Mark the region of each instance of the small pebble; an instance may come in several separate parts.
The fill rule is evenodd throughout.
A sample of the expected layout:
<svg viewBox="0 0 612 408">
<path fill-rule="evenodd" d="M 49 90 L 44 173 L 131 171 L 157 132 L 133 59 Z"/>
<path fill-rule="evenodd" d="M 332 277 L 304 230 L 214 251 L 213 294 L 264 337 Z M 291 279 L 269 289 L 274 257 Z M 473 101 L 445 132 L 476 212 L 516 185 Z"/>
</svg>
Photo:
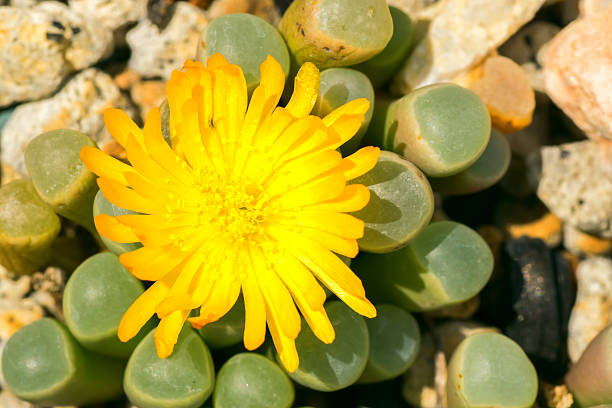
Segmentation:
<svg viewBox="0 0 612 408">
<path fill-rule="evenodd" d="M 483 63 L 468 73 L 466 80 L 466 86 L 477 94 L 484 102 L 491 116 L 492 124 L 495 128 L 505 133 L 515 132 L 526 127 L 531 123 L 533 112 L 535 108 L 535 97 L 534 92 L 530 85 L 528 77 L 524 70 L 512 60 L 502 56 L 496 55 L 486 59 Z"/>
<path fill-rule="evenodd" d="M 592 255 L 590 256 L 603 255 L 609 255 L 612 251 L 612 239 L 601 238 L 594 235 L 583 232 L 572 226 L 565 224 L 563 232 L 563 243 L 564 247 L 573 253 L 581 256 Z"/>
<path fill-rule="evenodd" d="M 542 216 L 530 222 L 524 223 L 510 224 L 506 225 L 506 230 L 511 238 L 518 238 L 525 236 L 542 239 L 549 247 L 556 247 L 561 242 L 562 230 L 562 222 L 558 217 L 548 211 Z"/>
<path fill-rule="evenodd" d="M 217 17 L 228 14 L 237 13 L 248 13 L 253 14 L 265 20 L 276 27 L 280 21 L 281 16 L 276 8 L 273 0 L 214 0 L 207 10 L 207 17 L 212 20 Z"/>
<path fill-rule="evenodd" d="M 612 262 L 609 258 L 597 257 L 592 257 L 583 261 L 578 265 L 577 274 L 577 282 L 578 290 L 575 304 L 572 310 L 569 323 L 568 352 L 572 362 L 576 362 L 593 338 L 603 329 L 612 322 Z"/>
</svg>

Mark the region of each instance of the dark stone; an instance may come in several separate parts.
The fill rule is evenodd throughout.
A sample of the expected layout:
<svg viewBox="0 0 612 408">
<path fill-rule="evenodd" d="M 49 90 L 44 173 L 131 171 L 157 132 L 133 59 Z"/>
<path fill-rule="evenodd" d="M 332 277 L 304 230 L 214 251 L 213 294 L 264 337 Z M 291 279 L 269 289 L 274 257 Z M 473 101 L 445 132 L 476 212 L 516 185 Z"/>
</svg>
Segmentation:
<svg viewBox="0 0 612 408">
<path fill-rule="evenodd" d="M 150 21 L 157 26 L 160 30 L 164 30 L 167 26 L 171 19 L 174 13 L 175 9 L 174 4 L 174 0 L 148 0 L 147 7 L 147 15 Z"/>
<path fill-rule="evenodd" d="M 294 0 L 274 0 L 274 2 L 276 6 L 279 10 L 281 14 L 284 13 L 289 6 L 292 2 Z"/>
<path fill-rule="evenodd" d="M 562 377 L 567 369 L 568 358 L 567 351 L 567 339 L 568 323 L 575 296 L 575 288 L 570 265 L 560 254 L 549 249 L 542 240 L 525 237 L 508 241 L 503 245 L 502 264 L 506 274 L 505 280 L 510 297 L 510 302 L 513 312 L 503 328 L 504 333 L 518 343 L 531 359 L 541 377 L 548 380 L 554 380 Z"/>
</svg>

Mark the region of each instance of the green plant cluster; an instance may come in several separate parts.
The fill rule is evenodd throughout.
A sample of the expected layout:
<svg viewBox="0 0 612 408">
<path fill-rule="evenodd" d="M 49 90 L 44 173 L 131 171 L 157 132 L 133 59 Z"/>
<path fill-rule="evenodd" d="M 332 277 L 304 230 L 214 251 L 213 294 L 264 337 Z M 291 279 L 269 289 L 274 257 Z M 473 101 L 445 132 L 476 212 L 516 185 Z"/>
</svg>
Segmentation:
<svg viewBox="0 0 612 408">
<path fill-rule="evenodd" d="M 300 360 L 298 371 L 286 373 L 269 341 L 254 352 L 246 352 L 241 345 L 244 323 L 244 304 L 241 298 L 226 316 L 196 332 L 188 325 L 183 328 L 173 354 L 168 359 L 157 358 L 153 338 L 156 322 L 151 321 L 141 335 L 125 344 L 116 339 L 120 317 L 145 288 L 118 261 L 117 255 L 138 248 L 137 244 L 119 244 L 96 235 L 91 214 L 119 215 L 128 212 L 109 203 L 96 187 L 95 176 L 84 167 L 77 154 L 82 146 L 95 145 L 86 135 L 70 130 L 49 131 L 32 140 L 24 156 L 31 180 L 15 181 L 0 188 L 0 263 L 16 273 L 27 274 L 53 262 L 62 216 L 91 231 L 108 251 L 89 257 L 74 270 L 66 286 L 63 301 L 65 323 L 47 317 L 19 330 L 7 343 L 2 356 L 2 369 L 7 384 L 19 398 L 42 405 L 81 405 L 121 399 L 124 394 L 137 408 L 196 408 L 204 405 L 219 408 L 285 408 L 293 406 L 297 388 L 331 393 L 357 383 L 369 384 L 387 381 L 402 375 L 416 359 L 420 344 L 419 313 L 460 303 L 477 295 L 490 278 L 495 262 L 487 243 L 471 228 L 453 221 L 432 221 L 435 194 L 468 194 L 494 185 L 508 169 L 510 150 L 504 136 L 492 130 L 489 112 L 476 94 L 455 84 L 433 84 L 394 100 L 381 91 L 411 52 L 415 28 L 407 15 L 382 0 L 295 0 L 285 13 L 278 30 L 257 16 L 235 13 L 214 19 L 203 34 L 197 54 L 202 62 L 218 51 L 243 69 L 250 92 L 259 82 L 259 64 L 270 54 L 281 63 L 290 84 L 300 64 L 310 60 L 322 70 L 320 93 L 312 114 L 323 116 L 351 99 L 366 98 L 372 103 L 356 139 L 342 148 L 345 156 L 368 144 L 384 149 L 375 168 L 353 182 L 367 185 L 371 194 L 370 203 L 356 215 L 366 222 L 365 235 L 359 240 L 360 254 L 351 264 L 377 308 L 378 317 L 367 320 L 330 296 L 325 307 L 337 335 L 329 346 L 317 340 L 305 321 L 296 342 Z M 448 369 L 447 395 L 449 408 L 482 406 L 531 407 L 537 394 L 538 380 L 532 364 L 517 344 L 501 334 L 487 333 L 467 337 L 455 350 Z M 584 405 L 612 403 L 610 377 L 603 386 L 584 385 L 589 372 L 584 363 L 570 379 Z M 611 355 L 609 332 L 596 347 Z M 594 356 L 588 367 L 598 364 Z"/>
</svg>

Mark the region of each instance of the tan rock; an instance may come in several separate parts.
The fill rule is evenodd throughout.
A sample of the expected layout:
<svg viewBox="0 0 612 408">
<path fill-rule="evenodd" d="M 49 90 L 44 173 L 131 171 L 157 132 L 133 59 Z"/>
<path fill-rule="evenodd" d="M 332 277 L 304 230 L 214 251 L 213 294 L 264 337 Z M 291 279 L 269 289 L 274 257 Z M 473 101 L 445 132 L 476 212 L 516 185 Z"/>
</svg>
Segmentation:
<svg viewBox="0 0 612 408">
<path fill-rule="evenodd" d="M 208 21 L 202 9 L 185 2 L 177 2 L 174 12 L 167 26 L 162 30 L 148 19 L 142 21 L 127 33 L 126 39 L 131 49 L 132 54 L 128 63 L 129 68 L 147 78 L 161 77 L 168 80 L 172 71 L 181 68 L 186 59 L 195 59 L 197 46 L 201 32 L 205 29 Z"/>
<path fill-rule="evenodd" d="M 11 166 L 3 162 L 2 161 L 1 170 L 1 185 L 3 185 L 7 184 L 12 181 L 23 177 L 20 174 Z"/>
<path fill-rule="evenodd" d="M 147 10 L 147 0 L 69 0 L 69 5 L 71 9 L 83 16 L 96 21 L 107 30 L 114 30 L 127 23 L 137 21 L 146 16 Z"/>
<path fill-rule="evenodd" d="M 556 36 L 549 48 L 544 65 L 546 88 L 551 99 L 592 139 L 612 138 L 612 82 L 609 77 L 612 70 L 612 48 L 609 43 L 612 36 L 612 6 L 595 15 L 577 20 L 566 27 Z"/>
<path fill-rule="evenodd" d="M 134 71 L 129 69 L 125 69 L 114 77 L 115 84 L 122 90 L 129 90 L 132 86 L 140 81 L 140 75 Z"/>
<path fill-rule="evenodd" d="M 209 7 L 207 15 L 211 20 L 217 17 L 228 14 L 237 13 L 248 13 L 253 14 L 267 21 L 276 27 L 280 21 L 281 16 L 275 6 L 273 0 L 215 0 Z"/>
<path fill-rule="evenodd" d="M 612 239 L 608 239 L 597 237 L 597 236 L 585 233 L 570 225 L 564 225 L 563 238 L 564 247 L 573 253 L 580 255 L 607 255 L 612 253 Z"/>
<path fill-rule="evenodd" d="M 579 10 L 581 15 L 585 17 L 595 16 L 600 13 L 606 8 L 612 5 L 612 0 L 580 0 L 579 5 Z"/>
<path fill-rule="evenodd" d="M 0 407 L 7 408 L 33 408 L 34 406 L 28 402 L 21 400 L 14 395 L 8 388 L 5 388 L 0 391 Z"/>
<path fill-rule="evenodd" d="M 437 82 L 456 80 L 480 62 L 514 33 L 525 23 L 532 19 L 545 0 L 446 0 L 437 16 L 432 20 L 427 34 L 416 47 L 408 60 L 393 82 L 393 88 L 396 92 L 405 93 L 422 86 Z"/>
<path fill-rule="evenodd" d="M 62 3 L 54 1 L 45 1 L 31 8 L 0 7 L 0 53 L 2 60 L 0 67 L 0 107 L 16 102 L 44 97 L 52 93 L 72 70 L 85 68 L 96 62 L 107 54 L 112 46 L 112 34 L 94 22 L 86 20 Z"/>
<path fill-rule="evenodd" d="M 159 107 L 165 98 L 165 83 L 161 81 L 143 81 L 133 85 L 130 91 L 131 99 L 137 104 L 140 109 L 140 114 L 143 122 L 148 113 L 152 108 Z"/>
<path fill-rule="evenodd" d="M 527 75 L 531 85 L 536 91 L 545 92 L 544 75 L 542 68 L 543 60 L 548 44 L 561 29 L 556 25 L 546 21 L 533 21 L 522 28 L 499 48 L 499 53 L 511 59 L 515 62 L 520 65 Z"/>
<path fill-rule="evenodd" d="M 574 362 L 578 360 L 590 342 L 598 333 L 612 322 L 612 262 L 609 258 L 597 257 L 591 257 L 580 263 L 577 270 L 577 283 L 578 289 L 575 303 L 571 313 L 568 330 L 568 351 L 570 359 Z"/>
<path fill-rule="evenodd" d="M 427 20 L 431 20 L 439 14 L 443 8 L 447 0 L 387 0 L 387 3 L 392 6 L 399 8 L 405 13 L 414 21 Z"/>
<path fill-rule="evenodd" d="M 495 55 L 487 58 L 484 62 L 469 73 L 465 79 L 465 86 L 476 93 L 486 105 L 491 116 L 492 124 L 495 128 L 505 133 L 515 132 L 528 126 L 531 122 L 535 106 L 535 97 L 534 92 L 530 85 L 529 78 L 522 68 L 512 60 L 503 56 Z"/>
<path fill-rule="evenodd" d="M 27 174 L 23 159 L 23 152 L 29 141 L 42 132 L 62 128 L 69 128 L 81 131 L 91 137 L 102 147 L 112 139 L 104 127 L 103 118 L 103 111 L 108 108 L 115 107 L 120 108 L 132 113 L 126 99 L 122 95 L 110 76 L 97 69 L 92 68 L 81 72 L 73 78 L 54 96 L 48 99 L 24 104 L 17 107 L 3 129 L 0 138 L 2 160 L 13 167 L 22 174 Z"/>
</svg>

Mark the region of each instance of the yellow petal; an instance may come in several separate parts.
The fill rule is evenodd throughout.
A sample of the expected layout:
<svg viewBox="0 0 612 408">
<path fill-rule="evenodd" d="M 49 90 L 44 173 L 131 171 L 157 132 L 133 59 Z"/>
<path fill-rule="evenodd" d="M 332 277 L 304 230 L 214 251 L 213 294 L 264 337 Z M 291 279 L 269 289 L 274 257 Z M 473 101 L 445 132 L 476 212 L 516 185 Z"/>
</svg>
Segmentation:
<svg viewBox="0 0 612 408">
<path fill-rule="evenodd" d="M 250 272 L 242 284 L 242 289 L 245 306 L 245 316 L 244 345 L 247 350 L 254 350 L 264 343 L 266 331 L 266 313 L 264 300 L 253 272 Z"/>
<path fill-rule="evenodd" d="M 133 243 L 140 241 L 131 228 L 121 223 L 116 218 L 106 214 L 98 214 L 94 219 L 95 227 L 99 234 L 112 241 L 119 243 Z"/>
<path fill-rule="evenodd" d="M 134 169 L 128 165 L 104 153 L 98 149 L 91 146 L 85 146 L 80 151 L 80 158 L 88 169 L 100 177 L 103 177 L 123 185 L 128 185 L 127 180 L 125 177 L 125 173 L 134 172 Z"/>
<path fill-rule="evenodd" d="M 209 323 L 216 321 L 227 313 L 235 303 L 239 295 L 241 286 L 239 280 L 234 277 L 221 274 L 219 278 L 216 282 L 209 296 L 200 308 L 200 316 L 189 318 L 189 321 L 194 328 L 199 329 Z"/>
<path fill-rule="evenodd" d="M 356 152 L 344 158 L 342 165 L 342 169 L 347 180 L 352 180 L 366 173 L 376 166 L 380 153 L 380 149 L 377 147 L 368 146 L 360 149 Z"/>
<path fill-rule="evenodd" d="M 114 181 L 104 178 L 100 178 L 96 181 L 105 198 L 116 206 L 132 211 L 142 213 L 152 213 L 160 209 L 157 203 L 153 202 L 139 194 L 135 191 L 124 186 Z"/>
<path fill-rule="evenodd" d="M 155 283 L 139 296 L 123 315 L 118 328 L 118 337 L 123 342 L 127 342 L 137 334 L 145 323 L 153 316 L 155 308 L 159 302 L 163 299 L 179 273 L 176 272 L 168 275 Z"/>
<path fill-rule="evenodd" d="M 279 274 L 290 291 L 302 314 L 315 335 L 322 341 L 327 344 L 333 342 L 335 335 L 334 329 L 330 322 L 323 305 L 326 299 L 325 293 L 309 270 L 300 263 L 296 258 L 289 254 L 284 253 L 279 256 L 279 268 L 283 270 L 283 274 Z"/>
<path fill-rule="evenodd" d="M 320 202 L 333 199 L 339 196 L 343 191 L 346 184 L 344 177 L 341 173 L 336 172 L 303 185 L 279 196 L 275 199 L 279 205 L 286 209 L 306 206 Z"/>
<path fill-rule="evenodd" d="M 358 239 L 363 237 L 364 229 L 364 222 L 360 219 L 348 214 L 333 212 L 309 210 L 303 210 L 296 214 L 293 220 L 289 220 L 288 223 L 301 226 L 313 228 L 328 232 L 338 236 L 350 239 Z"/>
<path fill-rule="evenodd" d="M 267 322 L 273 342 L 278 353 L 281 361 L 287 371 L 291 372 L 295 372 L 299 365 L 299 359 L 295 343 L 295 339 L 285 334 L 282 327 L 283 323 L 278 317 L 275 310 L 273 311 L 267 303 L 266 305 Z"/>
<path fill-rule="evenodd" d="M 307 62 L 302 65 L 295 78 L 293 94 L 286 108 L 294 117 L 299 118 L 307 115 L 312 111 L 318 95 L 320 78 L 320 74 L 318 69 L 314 64 Z"/>
<path fill-rule="evenodd" d="M 128 136 L 131 135 L 137 139 L 138 141 L 142 143 L 143 139 L 142 131 L 131 119 L 124 111 L 114 108 L 109 108 L 104 111 L 104 119 L 105 125 L 109 132 L 120 145 L 124 147 L 126 146 Z"/>
<path fill-rule="evenodd" d="M 185 310 L 183 311 L 177 311 L 162 319 L 155 331 L 154 335 L 154 339 L 158 357 L 161 358 L 167 358 L 172 353 L 183 325 L 187 318 L 191 310 Z"/>
<path fill-rule="evenodd" d="M 307 207 L 305 209 L 342 212 L 353 212 L 361 210 L 368 204 L 370 196 L 370 192 L 368 188 L 361 184 L 353 184 L 351 185 L 347 185 L 340 195 L 333 199 L 317 203 Z"/>
<path fill-rule="evenodd" d="M 336 253 L 353 259 L 358 253 L 359 249 L 356 239 L 347 239 L 322 230 L 311 228 L 302 228 L 300 233 L 325 247 L 326 248 Z"/>
<path fill-rule="evenodd" d="M 213 54 L 207 58 L 206 63 L 206 67 L 210 70 L 221 68 L 230 64 L 227 60 L 222 54 L 218 53 Z"/>
<path fill-rule="evenodd" d="M 336 109 L 323 118 L 323 121 L 328 128 L 330 132 L 338 136 L 340 140 L 336 143 L 332 144 L 329 148 L 336 149 L 354 136 L 360 128 L 370 104 L 368 100 L 364 98 L 360 98 L 349 102 Z"/>
</svg>

